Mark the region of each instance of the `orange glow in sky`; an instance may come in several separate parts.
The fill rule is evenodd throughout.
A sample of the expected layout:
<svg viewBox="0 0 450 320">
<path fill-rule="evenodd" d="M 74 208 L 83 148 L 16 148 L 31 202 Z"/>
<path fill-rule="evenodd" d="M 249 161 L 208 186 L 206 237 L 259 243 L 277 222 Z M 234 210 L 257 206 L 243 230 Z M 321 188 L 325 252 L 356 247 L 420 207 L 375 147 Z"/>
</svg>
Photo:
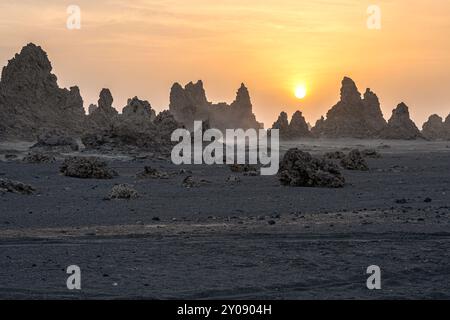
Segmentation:
<svg viewBox="0 0 450 320">
<path fill-rule="evenodd" d="M 450 1 L 400 0 L 376 0 L 382 12 L 380 31 L 367 28 L 367 8 L 374 2 L 357 0 L 304 1 L 300 0 L 232 0 L 222 1 L 200 0 L 95 0 L 77 0 L 82 16 L 80 31 L 66 29 L 67 7 L 74 1 L 56 0 L 1 0 L 0 5 L 0 64 L 4 65 L 25 43 L 32 42 L 42 46 L 48 53 L 61 86 L 79 85 L 86 106 L 97 101 L 99 91 L 104 87 L 110 88 L 115 99 L 114 106 L 121 111 L 128 98 L 135 96 L 148 100 L 157 111 L 167 108 L 170 88 L 173 82 L 185 83 L 203 79 L 208 100 L 231 102 L 242 81 L 249 89 L 257 118 L 269 127 L 283 109 L 291 116 L 301 102 L 303 113 L 311 125 L 339 100 L 340 81 L 345 75 L 354 79 L 362 93 L 368 86 L 379 96 L 385 117 L 389 118 L 393 108 L 402 101 L 409 105 L 412 117 L 420 127 L 430 114 L 435 113 L 445 117 L 450 111 L 449 91 L 450 77 Z M 300 82 L 307 87 L 307 94 L 300 102 L 295 91 Z"/>
</svg>

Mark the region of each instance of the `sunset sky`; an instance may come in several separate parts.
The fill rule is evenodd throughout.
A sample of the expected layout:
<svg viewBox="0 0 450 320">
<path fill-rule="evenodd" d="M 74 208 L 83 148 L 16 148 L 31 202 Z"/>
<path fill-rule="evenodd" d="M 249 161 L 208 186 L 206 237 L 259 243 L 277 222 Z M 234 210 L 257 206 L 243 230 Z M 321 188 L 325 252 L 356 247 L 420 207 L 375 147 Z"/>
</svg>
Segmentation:
<svg viewBox="0 0 450 320">
<path fill-rule="evenodd" d="M 420 127 L 430 114 L 436 113 L 444 117 L 450 112 L 450 0 L 309 0 L 222 0 L 127 0 L 0 0 L 0 66 L 6 65 L 7 61 L 28 42 L 33 42 L 43 47 L 48 53 L 61 86 L 79 85 L 86 107 L 97 101 L 99 91 L 104 87 L 110 88 L 115 99 L 114 106 L 121 111 L 128 98 L 135 96 L 148 100 L 157 111 L 168 107 L 170 88 L 173 82 L 185 83 L 203 79 L 208 99 L 214 102 L 231 102 L 242 81 L 249 89 L 257 118 L 269 127 L 283 109 L 291 115 L 296 109 L 301 109 L 311 125 L 339 100 L 340 80 L 345 76 L 353 78 L 362 93 L 368 86 L 379 96 L 385 118 L 389 118 L 394 107 L 403 100 L 409 107 L 413 118 Z M 371 30 L 366 27 L 367 9 L 372 3 L 381 7 L 381 30 Z M 67 30 L 67 6 L 74 4 L 81 8 L 81 30 Z M 307 97 L 301 100 L 295 97 L 295 87 L 301 84 L 307 85 Z"/>
</svg>

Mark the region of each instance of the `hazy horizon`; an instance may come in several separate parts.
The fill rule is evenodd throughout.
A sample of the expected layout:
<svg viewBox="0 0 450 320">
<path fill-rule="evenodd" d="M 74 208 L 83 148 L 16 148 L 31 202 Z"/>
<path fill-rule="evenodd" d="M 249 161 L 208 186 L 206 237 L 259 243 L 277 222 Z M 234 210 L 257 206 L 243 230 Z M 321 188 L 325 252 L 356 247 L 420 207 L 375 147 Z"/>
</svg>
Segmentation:
<svg viewBox="0 0 450 320">
<path fill-rule="evenodd" d="M 175 81 L 183 85 L 191 81 L 203 80 L 208 100 L 214 102 L 232 102 L 242 81 L 249 89 L 257 119 L 270 127 L 281 111 L 287 111 L 290 117 L 296 110 L 301 110 L 312 125 L 338 101 L 341 80 L 345 76 L 352 77 L 362 94 L 368 86 L 378 95 L 386 121 L 398 103 L 404 102 L 409 106 L 412 118 L 420 128 L 429 115 L 436 113 L 445 118 L 449 113 L 448 85 L 450 81 L 449 33 L 450 22 L 447 18 L 450 8 L 450 1 L 397 1 L 381 0 L 376 2 L 351 0 L 329 1 L 248 1 L 245 5 L 236 0 L 219 3 L 204 0 L 182 1 L 109 0 L 89 1 L 25 0 L 20 2 L 4 0 L 0 3 L 0 63 L 2 67 L 25 45 L 30 42 L 40 45 L 48 54 L 60 86 L 79 85 L 86 110 L 91 103 L 97 103 L 99 91 L 103 88 L 109 88 L 113 94 L 115 107 L 120 111 L 128 99 L 135 96 L 149 101 L 156 111 L 168 108 L 170 88 Z M 72 4 L 81 6 L 81 30 L 66 29 L 67 7 Z M 378 4 L 382 11 L 381 30 L 367 29 L 367 7 L 372 4 Z M 305 84 L 308 90 L 307 96 L 300 100 L 294 96 L 295 86 Z"/>
</svg>

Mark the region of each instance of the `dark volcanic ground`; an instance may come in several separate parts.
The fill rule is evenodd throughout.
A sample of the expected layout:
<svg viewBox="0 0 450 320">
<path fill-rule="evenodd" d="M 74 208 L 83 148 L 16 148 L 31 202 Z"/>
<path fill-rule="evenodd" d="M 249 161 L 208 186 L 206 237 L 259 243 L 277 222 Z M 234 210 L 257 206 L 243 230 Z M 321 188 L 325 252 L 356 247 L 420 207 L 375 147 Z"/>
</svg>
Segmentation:
<svg viewBox="0 0 450 320">
<path fill-rule="evenodd" d="M 182 169 L 164 161 L 114 161 L 110 163 L 121 175 L 113 180 L 81 180 L 58 175 L 59 163 L 33 165 L 16 162 L 0 162 L 0 176 L 31 184 L 39 191 L 34 195 L 0 194 L 0 298 L 284 298 L 450 298 L 449 262 L 450 236 L 450 149 L 445 146 L 427 148 L 424 141 L 420 148 L 392 148 L 381 151 L 383 158 L 369 160 L 370 172 L 345 172 L 348 184 L 344 189 L 292 188 L 280 186 L 276 177 L 241 177 L 242 183 L 235 185 L 228 184 L 225 179 L 232 174 L 227 166 L 192 166 L 183 168 L 191 170 L 193 177 L 207 179 L 210 183 L 198 188 L 187 189 L 181 185 L 186 174 L 177 174 L 166 180 L 141 180 L 134 177 L 146 164 L 173 173 Z M 132 184 L 140 193 L 140 198 L 129 201 L 104 201 L 113 185 L 118 183 Z M 82 268 L 82 292 L 74 293 L 67 290 L 65 268 L 74 263 Z M 382 268 L 382 291 L 369 291 L 366 287 L 366 267 L 375 264 Z M 318 146 L 303 146 L 313 152 L 322 152 Z"/>
</svg>

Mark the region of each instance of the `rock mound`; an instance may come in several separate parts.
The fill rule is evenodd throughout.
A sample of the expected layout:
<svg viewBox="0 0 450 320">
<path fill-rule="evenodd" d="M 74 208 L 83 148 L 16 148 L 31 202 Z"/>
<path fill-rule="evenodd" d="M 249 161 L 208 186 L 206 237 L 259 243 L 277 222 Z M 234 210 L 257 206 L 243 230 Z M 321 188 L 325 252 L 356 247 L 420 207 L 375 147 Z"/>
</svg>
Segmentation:
<svg viewBox="0 0 450 320">
<path fill-rule="evenodd" d="M 109 168 L 106 162 L 100 160 L 96 158 L 80 157 L 73 157 L 65 160 L 60 168 L 60 172 L 65 176 L 78 178 L 85 179 L 111 179 L 118 175 L 117 172 Z"/>
<path fill-rule="evenodd" d="M 407 105 L 401 102 L 393 111 L 392 116 L 388 122 L 387 127 L 381 132 L 380 137 L 384 139 L 394 139 L 411 140 L 423 137 L 422 136 L 419 130 L 414 123 L 410 118 L 409 109 Z"/>
<path fill-rule="evenodd" d="M 126 200 L 135 199 L 139 197 L 139 195 L 137 191 L 131 186 L 126 184 L 118 184 L 120 185 L 115 185 L 110 192 L 108 196 L 108 199 L 113 200 Z"/>
<path fill-rule="evenodd" d="M 17 138 L 33 140 L 42 129 L 60 129 L 75 133 L 81 133 L 83 129 L 85 116 L 82 99 L 78 87 L 72 87 L 68 90 L 59 88 L 56 77 L 52 72 L 52 67 L 46 53 L 40 47 L 31 43 L 26 46 L 3 68 L 0 85 L 0 136 L 7 138 Z"/>
<path fill-rule="evenodd" d="M 352 79 L 345 77 L 342 82 L 341 93 L 341 97 L 339 102 L 328 111 L 326 119 L 323 117 L 318 121 L 312 131 L 313 135 L 334 138 L 343 137 L 366 138 L 375 138 L 381 130 L 386 126 L 386 122 L 383 117 L 378 98 L 370 89 L 367 89 L 363 99 L 355 83 Z"/>
<path fill-rule="evenodd" d="M 329 161 L 311 156 L 311 154 L 302 151 L 296 148 L 288 150 L 280 164 L 279 179 L 282 184 L 287 186 L 304 187 L 320 187 L 335 188 L 344 187 L 345 181 L 337 165 Z"/>
<path fill-rule="evenodd" d="M 363 156 L 359 150 L 355 149 L 350 152 L 347 156 L 342 159 L 340 163 L 343 168 L 349 170 L 354 170 L 365 171 L 369 170 L 369 168 Z"/>
</svg>

